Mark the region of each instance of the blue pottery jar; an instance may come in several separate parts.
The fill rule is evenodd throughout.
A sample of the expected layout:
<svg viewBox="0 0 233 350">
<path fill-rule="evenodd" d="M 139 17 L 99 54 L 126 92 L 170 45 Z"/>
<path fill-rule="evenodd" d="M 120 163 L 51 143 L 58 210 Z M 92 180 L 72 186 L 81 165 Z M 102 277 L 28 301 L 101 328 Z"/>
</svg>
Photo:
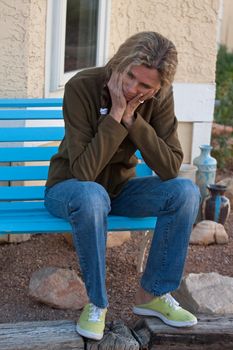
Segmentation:
<svg viewBox="0 0 233 350">
<path fill-rule="evenodd" d="M 230 213 L 230 202 L 228 198 L 224 196 L 225 190 L 226 192 L 227 187 L 223 185 L 213 184 L 211 184 L 207 186 L 209 191 L 209 196 L 205 198 L 202 204 L 202 215 L 203 219 L 208 220 L 214 221 L 223 225 L 224 225 Z"/>
<path fill-rule="evenodd" d="M 208 191 L 207 186 L 210 184 L 214 184 L 215 182 L 217 163 L 216 159 L 211 156 L 210 154 L 212 147 L 213 146 L 207 145 L 201 145 L 200 148 L 201 152 L 200 156 L 196 157 L 193 162 L 193 164 L 197 167 L 196 178 L 196 183 L 198 186 L 200 190 L 202 201 L 208 196 Z"/>
</svg>

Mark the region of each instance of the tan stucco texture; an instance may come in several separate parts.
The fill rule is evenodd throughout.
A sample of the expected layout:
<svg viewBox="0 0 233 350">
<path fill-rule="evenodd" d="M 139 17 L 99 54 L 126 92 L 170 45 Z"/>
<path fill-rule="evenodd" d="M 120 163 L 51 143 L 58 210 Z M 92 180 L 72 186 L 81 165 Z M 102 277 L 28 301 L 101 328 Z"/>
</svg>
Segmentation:
<svg viewBox="0 0 233 350">
<path fill-rule="evenodd" d="M 110 40 L 109 57 L 111 57 L 121 43 L 129 36 L 137 32 L 150 30 L 159 32 L 173 41 L 177 48 L 179 56 L 179 66 L 175 81 L 181 82 L 204 83 L 211 83 L 215 81 L 216 45 L 217 25 L 219 6 L 219 0 L 112 0 L 111 5 Z"/>
<path fill-rule="evenodd" d="M 47 0 L 38 0 L 12 0 L 6 1 L 0 0 L 0 83 L 1 81 L 0 89 L 1 97 L 33 97 L 43 96 L 44 83 L 45 55 L 45 36 L 46 10 Z"/>
<path fill-rule="evenodd" d="M 227 46 L 228 50 L 231 50 L 229 51 L 233 52 L 233 19 L 232 21 L 233 15 L 233 1 L 231 0 L 223 0 L 223 14 L 221 28 L 221 33 L 220 40 L 221 44 L 223 44 Z"/>
<path fill-rule="evenodd" d="M 129 36 L 139 31 L 148 30 L 157 31 L 170 38 L 177 46 L 179 57 L 179 66 L 176 78 L 176 82 L 201 83 L 213 83 L 215 78 L 216 44 L 217 20 L 220 0 L 108 0 L 111 4 L 110 9 L 109 41 L 108 46 L 109 57 L 111 57 L 121 43 Z M 45 56 L 47 8 L 47 0 L 0 0 L 0 93 L 2 97 L 38 97 L 44 95 L 45 83 Z"/>
</svg>

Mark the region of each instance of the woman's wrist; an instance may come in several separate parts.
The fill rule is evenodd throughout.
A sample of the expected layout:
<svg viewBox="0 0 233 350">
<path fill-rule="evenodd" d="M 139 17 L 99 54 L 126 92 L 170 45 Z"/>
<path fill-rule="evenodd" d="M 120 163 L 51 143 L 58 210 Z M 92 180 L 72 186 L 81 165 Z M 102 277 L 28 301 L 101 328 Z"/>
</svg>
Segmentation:
<svg viewBox="0 0 233 350">
<path fill-rule="evenodd" d="M 131 116 L 127 118 L 125 117 L 122 118 L 122 122 L 123 124 L 127 129 L 131 127 L 134 123 L 136 119 L 134 115 Z"/>
<path fill-rule="evenodd" d="M 123 111 L 119 110 L 111 109 L 109 113 L 113 119 L 120 123 L 122 119 L 123 113 Z"/>
</svg>

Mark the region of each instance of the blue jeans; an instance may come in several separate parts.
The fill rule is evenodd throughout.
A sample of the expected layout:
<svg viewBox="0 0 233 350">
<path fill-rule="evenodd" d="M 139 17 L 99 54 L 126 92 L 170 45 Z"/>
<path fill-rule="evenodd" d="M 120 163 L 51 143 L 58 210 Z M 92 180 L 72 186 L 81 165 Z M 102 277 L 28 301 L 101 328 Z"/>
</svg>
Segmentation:
<svg viewBox="0 0 233 350">
<path fill-rule="evenodd" d="M 71 223 L 75 248 L 79 258 L 80 265 L 90 302 L 101 308 L 107 307 L 108 303 L 105 280 L 106 274 L 105 259 L 106 253 L 107 219 L 108 214 L 132 217 L 158 216 L 155 233 L 153 237 L 145 270 L 141 279 L 141 285 L 143 289 L 151 294 L 159 296 L 178 288 L 182 276 L 191 230 L 198 211 L 200 197 L 198 188 L 191 180 L 183 178 L 177 178 L 162 182 L 158 176 L 132 178 L 124 185 L 120 194 L 115 198 L 111 200 L 105 189 L 99 183 L 69 179 L 45 189 L 45 205 L 49 212 L 55 216 L 65 218 Z"/>
</svg>

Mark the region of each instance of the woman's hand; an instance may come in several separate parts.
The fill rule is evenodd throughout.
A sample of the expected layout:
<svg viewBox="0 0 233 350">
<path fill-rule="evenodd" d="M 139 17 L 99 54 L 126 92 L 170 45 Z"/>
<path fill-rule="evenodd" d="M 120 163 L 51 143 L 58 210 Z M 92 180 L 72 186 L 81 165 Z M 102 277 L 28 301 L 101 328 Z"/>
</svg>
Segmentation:
<svg viewBox="0 0 233 350">
<path fill-rule="evenodd" d="M 135 122 L 135 118 L 134 114 L 136 109 L 138 108 L 140 104 L 144 103 L 145 100 L 149 99 L 155 94 L 155 90 L 150 88 L 146 94 L 140 93 L 129 101 L 127 102 L 123 92 L 123 74 L 117 72 L 113 72 L 107 85 L 109 90 L 112 102 L 112 106 L 110 112 L 110 116 L 118 122 L 122 122 L 127 128 L 131 126 Z"/>
<path fill-rule="evenodd" d="M 123 124 L 128 128 L 128 127 L 132 126 L 135 120 L 134 114 L 136 109 L 140 106 L 139 105 L 145 102 L 145 100 L 150 99 L 154 94 L 154 89 L 150 89 L 145 95 L 141 94 L 138 95 L 128 102 L 122 119 Z"/>
<path fill-rule="evenodd" d="M 110 94 L 112 102 L 112 106 L 110 111 L 110 115 L 117 121 L 120 123 L 121 121 L 127 105 L 127 103 L 123 93 L 122 84 L 123 80 L 123 76 L 121 73 L 113 72 L 108 83 L 107 84 Z"/>
</svg>

